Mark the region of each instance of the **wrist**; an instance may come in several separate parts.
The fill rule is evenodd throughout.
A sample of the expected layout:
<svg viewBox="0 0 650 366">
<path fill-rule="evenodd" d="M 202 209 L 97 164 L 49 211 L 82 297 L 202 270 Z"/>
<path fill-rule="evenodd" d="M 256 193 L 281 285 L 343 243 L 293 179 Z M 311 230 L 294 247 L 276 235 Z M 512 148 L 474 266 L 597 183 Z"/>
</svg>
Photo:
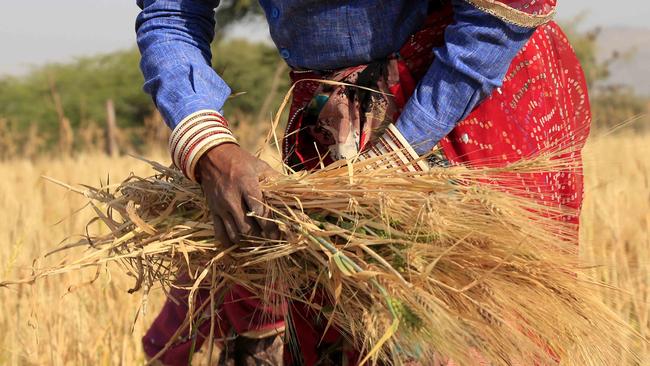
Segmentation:
<svg viewBox="0 0 650 366">
<path fill-rule="evenodd" d="M 220 145 L 227 143 L 232 144 L 237 144 L 237 140 L 229 129 L 228 122 L 222 115 L 215 111 L 208 110 L 204 110 L 192 114 L 181 121 L 172 132 L 169 142 L 169 147 L 174 165 L 189 179 L 196 181 L 195 171 L 199 162 L 204 155 L 209 151 Z"/>
<path fill-rule="evenodd" d="M 218 167 L 218 162 L 223 161 L 225 156 L 231 155 L 231 148 L 235 147 L 238 148 L 238 145 L 231 143 L 223 143 L 208 150 L 199 157 L 196 162 L 193 175 L 196 182 L 201 183 L 203 177 L 210 171 L 214 172 L 219 170 Z"/>
</svg>

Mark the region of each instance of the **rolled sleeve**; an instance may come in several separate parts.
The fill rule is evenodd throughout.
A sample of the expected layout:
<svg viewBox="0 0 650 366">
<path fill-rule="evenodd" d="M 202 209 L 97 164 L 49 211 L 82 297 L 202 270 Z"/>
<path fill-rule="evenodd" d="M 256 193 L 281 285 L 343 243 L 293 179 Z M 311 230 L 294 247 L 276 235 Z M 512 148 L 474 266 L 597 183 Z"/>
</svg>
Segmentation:
<svg viewBox="0 0 650 366">
<path fill-rule="evenodd" d="M 502 85 L 503 79 L 513 59 L 534 33 L 534 29 L 522 27 L 507 23 L 461 0 L 453 0 L 455 22 L 445 30 L 445 46 L 433 50 L 435 57 L 433 64 L 418 85 L 413 95 L 407 103 L 397 123 L 397 128 L 420 155 L 427 153 L 481 102 L 491 94 L 494 89 Z"/>
<path fill-rule="evenodd" d="M 137 4 L 142 10 L 136 21 L 137 42 L 142 56 L 140 66 L 145 79 L 144 90 L 150 94 L 168 126 L 173 129 L 187 116 L 199 110 L 210 110 L 221 111 L 223 106 L 231 91 L 227 84 L 211 67 L 212 56 L 210 46 L 214 36 L 214 10 L 219 4 L 219 0 L 138 0 Z"/>
</svg>

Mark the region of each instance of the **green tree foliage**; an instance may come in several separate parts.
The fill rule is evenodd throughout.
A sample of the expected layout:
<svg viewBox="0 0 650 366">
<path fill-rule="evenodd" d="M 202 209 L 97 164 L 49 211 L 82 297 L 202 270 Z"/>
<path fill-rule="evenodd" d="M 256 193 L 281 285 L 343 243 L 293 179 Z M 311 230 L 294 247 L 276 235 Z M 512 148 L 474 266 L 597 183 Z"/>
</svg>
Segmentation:
<svg viewBox="0 0 650 366">
<path fill-rule="evenodd" d="M 30 124 L 35 123 L 43 133 L 52 136 L 58 132 L 58 118 L 52 96 L 52 84 L 60 96 L 65 115 L 71 122 L 73 128 L 92 122 L 103 124 L 106 117 L 105 103 L 109 98 L 114 100 L 118 122 L 121 127 L 141 126 L 145 117 L 151 114 L 154 108 L 149 96 L 142 91 L 143 78 L 139 69 L 139 54 L 136 48 L 99 56 L 83 58 L 71 63 L 44 66 L 23 77 L 7 77 L 0 80 L 0 118 L 8 119 L 20 130 L 26 130 Z M 215 44 L 213 48 L 215 67 L 231 87 L 234 93 L 244 93 L 229 100 L 225 107 L 226 113 L 256 114 L 269 91 L 272 76 L 280 61 L 275 49 L 266 45 L 254 44 L 241 40 L 233 40 L 228 42 Z M 277 105 L 289 85 L 285 79 L 273 105 Z"/>
<path fill-rule="evenodd" d="M 648 129 L 648 111 L 649 99 L 635 94 L 629 87 L 617 84 L 615 80 L 611 80 L 611 74 L 610 69 L 613 63 L 623 61 L 621 54 L 615 53 L 604 60 L 598 58 L 598 37 L 600 33 L 599 29 L 581 32 L 576 29 L 579 21 L 563 27 L 571 42 L 584 70 L 589 90 L 593 116 L 593 127 L 597 129 L 609 130 L 632 119 L 641 119 L 629 127 L 638 130 Z"/>
<path fill-rule="evenodd" d="M 216 15 L 217 26 L 218 34 L 221 34 L 223 30 L 232 24 L 243 19 L 256 16 L 262 15 L 263 11 L 259 4 L 258 0 L 222 0 L 218 8 Z"/>
<path fill-rule="evenodd" d="M 650 101 L 646 98 L 640 96 L 634 93 L 628 88 L 611 87 L 601 89 L 591 95 L 591 103 L 593 115 L 593 125 L 596 129 L 609 130 L 613 129 L 621 124 L 630 123 L 624 130 L 631 129 L 637 131 L 644 131 L 648 130 L 650 123 L 650 119 L 648 116 Z"/>
<path fill-rule="evenodd" d="M 282 62 L 275 48 L 247 42 L 243 40 L 233 40 L 227 43 L 219 43 L 213 47 L 213 57 L 215 61 L 215 68 L 222 77 L 229 85 L 233 92 L 233 97 L 229 99 L 224 108 L 226 113 L 240 112 L 255 115 L 269 93 L 271 80 L 276 70 Z M 276 97 L 271 105 L 278 106 L 289 87 L 288 77 L 283 78 Z"/>
<path fill-rule="evenodd" d="M 574 25 L 568 25 L 563 27 L 580 61 L 583 68 L 589 89 L 593 90 L 596 84 L 609 78 L 610 74 L 609 68 L 613 59 L 605 61 L 599 61 L 597 57 L 598 52 L 597 45 L 598 36 L 600 32 L 598 29 L 582 32 L 577 31 L 576 27 L 574 22 Z"/>
<path fill-rule="evenodd" d="M 0 117 L 4 117 L 25 128 L 32 123 L 38 124 L 41 131 L 51 134 L 58 129 L 58 119 L 53 100 L 53 87 L 60 96 L 65 114 L 75 128 L 84 122 L 104 122 L 106 113 L 105 104 L 108 99 L 114 100 L 118 117 L 123 127 L 140 123 L 146 115 L 151 113 L 152 107 L 148 97 L 140 90 L 143 80 L 138 67 L 139 55 L 134 49 L 94 57 L 84 58 L 69 64 L 52 64 L 35 70 L 27 76 L 0 79 Z"/>
</svg>

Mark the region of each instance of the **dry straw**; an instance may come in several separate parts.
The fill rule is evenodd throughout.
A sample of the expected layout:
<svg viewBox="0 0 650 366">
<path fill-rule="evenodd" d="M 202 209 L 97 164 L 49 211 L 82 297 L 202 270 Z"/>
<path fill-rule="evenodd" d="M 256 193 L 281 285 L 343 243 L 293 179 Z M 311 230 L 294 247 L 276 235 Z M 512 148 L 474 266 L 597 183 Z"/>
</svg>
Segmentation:
<svg viewBox="0 0 650 366">
<path fill-rule="evenodd" d="M 495 189 L 493 183 L 522 179 L 542 171 L 572 170 L 578 168 L 566 152 L 547 154 L 503 167 L 472 169 L 462 166 L 435 168 L 426 173 L 406 173 L 398 169 L 370 169 L 377 161 L 343 161 L 321 170 L 279 176 L 262 183 L 266 204 L 271 208 L 284 237 L 274 242 L 251 239 L 244 245 L 226 248 L 214 242 L 211 217 L 199 186 L 183 177 L 179 171 L 149 161 L 159 174 L 146 178 L 132 176 L 116 187 L 67 187 L 90 198 L 98 218 L 110 228 L 110 233 L 65 246 L 56 251 L 82 246 L 87 248 L 81 256 L 37 273 L 33 279 L 86 267 L 101 267 L 115 262 L 136 279 L 133 291 L 150 289 L 159 284 L 168 289 L 180 273 L 189 273 L 195 284 L 187 285 L 193 295 L 198 288 L 211 288 L 213 295 L 235 284 L 245 286 L 269 303 L 289 300 L 307 303 L 360 348 L 367 359 L 397 364 L 413 358 L 427 361 L 450 358 L 459 364 L 475 364 L 477 356 L 496 364 L 554 364 L 558 358 L 568 365 L 613 365 L 635 334 L 600 301 L 599 285 L 582 275 L 583 266 L 577 262 L 575 228 L 558 219 L 573 212 L 540 204 L 515 189 Z M 219 304 L 215 303 L 192 309 L 193 318 L 185 320 L 191 331 L 196 333 L 195 319 Z M 317 291 L 327 298 L 327 306 L 312 301 Z"/>
<path fill-rule="evenodd" d="M 190 313 L 178 335 L 197 331 L 202 314 L 213 314 L 223 291 L 234 285 L 244 286 L 269 305 L 292 301 L 307 304 L 360 349 L 365 360 L 397 365 L 416 358 L 427 366 L 437 360 L 452 360 L 461 365 L 476 364 L 478 358 L 495 365 L 530 364 L 615 365 L 622 355 L 638 360 L 626 347 L 637 334 L 601 302 L 603 286 L 587 277 L 577 258 L 577 228 L 561 219 L 577 213 L 567 208 L 542 205 L 525 191 L 526 181 L 541 172 L 575 172 L 581 170 L 569 147 L 554 141 L 554 149 L 504 167 L 471 167 L 460 165 L 434 168 L 427 173 L 406 173 L 400 169 L 376 168 L 380 160 L 342 161 L 312 172 L 289 172 L 262 182 L 265 202 L 283 233 L 281 240 L 271 241 L 250 238 L 242 245 L 227 248 L 214 241 L 212 222 L 200 186 L 186 179 L 179 171 L 148 160 L 158 174 L 146 178 L 132 176 L 117 186 L 77 188 L 52 180 L 89 198 L 98 220 L 109 228 L 111 232 L 58 248 L 54 252 L 85 248 L 83 253 L 49 268 L 37 270 L 33 277 L 18 283 L 89 267 L 102 268 L 114 263 L 136 279 L 132 290 L 147 292 L 159 285 L 164 289 L 181 286 L 190 290 Z M 197 289 L 209 288 L 212 300 L 195 307 Z M 187 272 L 194 283 L 182 285 L 175 280 Z M 287 336 L 295 347 L 297 341 L 289 326 Z M 216 317 L 211 317 L 210 338 L 214 335 Z M 326 302 L 314 302 L 315 293 Z M 289 102 L 288 93 L 280 110 Z"/>
</svg>

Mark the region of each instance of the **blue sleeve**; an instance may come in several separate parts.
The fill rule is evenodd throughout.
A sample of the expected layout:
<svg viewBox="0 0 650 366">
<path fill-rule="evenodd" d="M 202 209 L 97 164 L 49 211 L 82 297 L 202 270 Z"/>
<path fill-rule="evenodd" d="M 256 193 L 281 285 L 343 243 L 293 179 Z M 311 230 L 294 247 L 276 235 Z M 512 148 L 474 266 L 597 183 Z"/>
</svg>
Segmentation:
<svg viewBox="0 0 650 366">
<path fill-rule="evenodd" d="M 185 117 L 197 111 L 208 109 L 220 112 L 231 91 L 228 86 L 211 67 L 211 53 L 210 44 L 214 37 L 215 22 L 214 17 L 214 9 L 219 5 L 219 0 L 137 0 L 137 4 L 142 10 L 136 21 L 137 42 L 142 56 L 140 66 L 145 79 L 144 90 L 151 95 L 168 126 L 173 129 Z"/>
<path fill-rule="evenodd" d="M 455 22 L 445 30 L 445 46 L 434 50 L 435 60 L 409 100 L 395 126 L 420 155 L 426 154 L 483 100 L 491 94 L 494 89 L 500 86 L 513 59 L 533 34 L 534 29 L 512 25 L 478 9 L 463 0 L 452 0 Z"/>
</svg>

